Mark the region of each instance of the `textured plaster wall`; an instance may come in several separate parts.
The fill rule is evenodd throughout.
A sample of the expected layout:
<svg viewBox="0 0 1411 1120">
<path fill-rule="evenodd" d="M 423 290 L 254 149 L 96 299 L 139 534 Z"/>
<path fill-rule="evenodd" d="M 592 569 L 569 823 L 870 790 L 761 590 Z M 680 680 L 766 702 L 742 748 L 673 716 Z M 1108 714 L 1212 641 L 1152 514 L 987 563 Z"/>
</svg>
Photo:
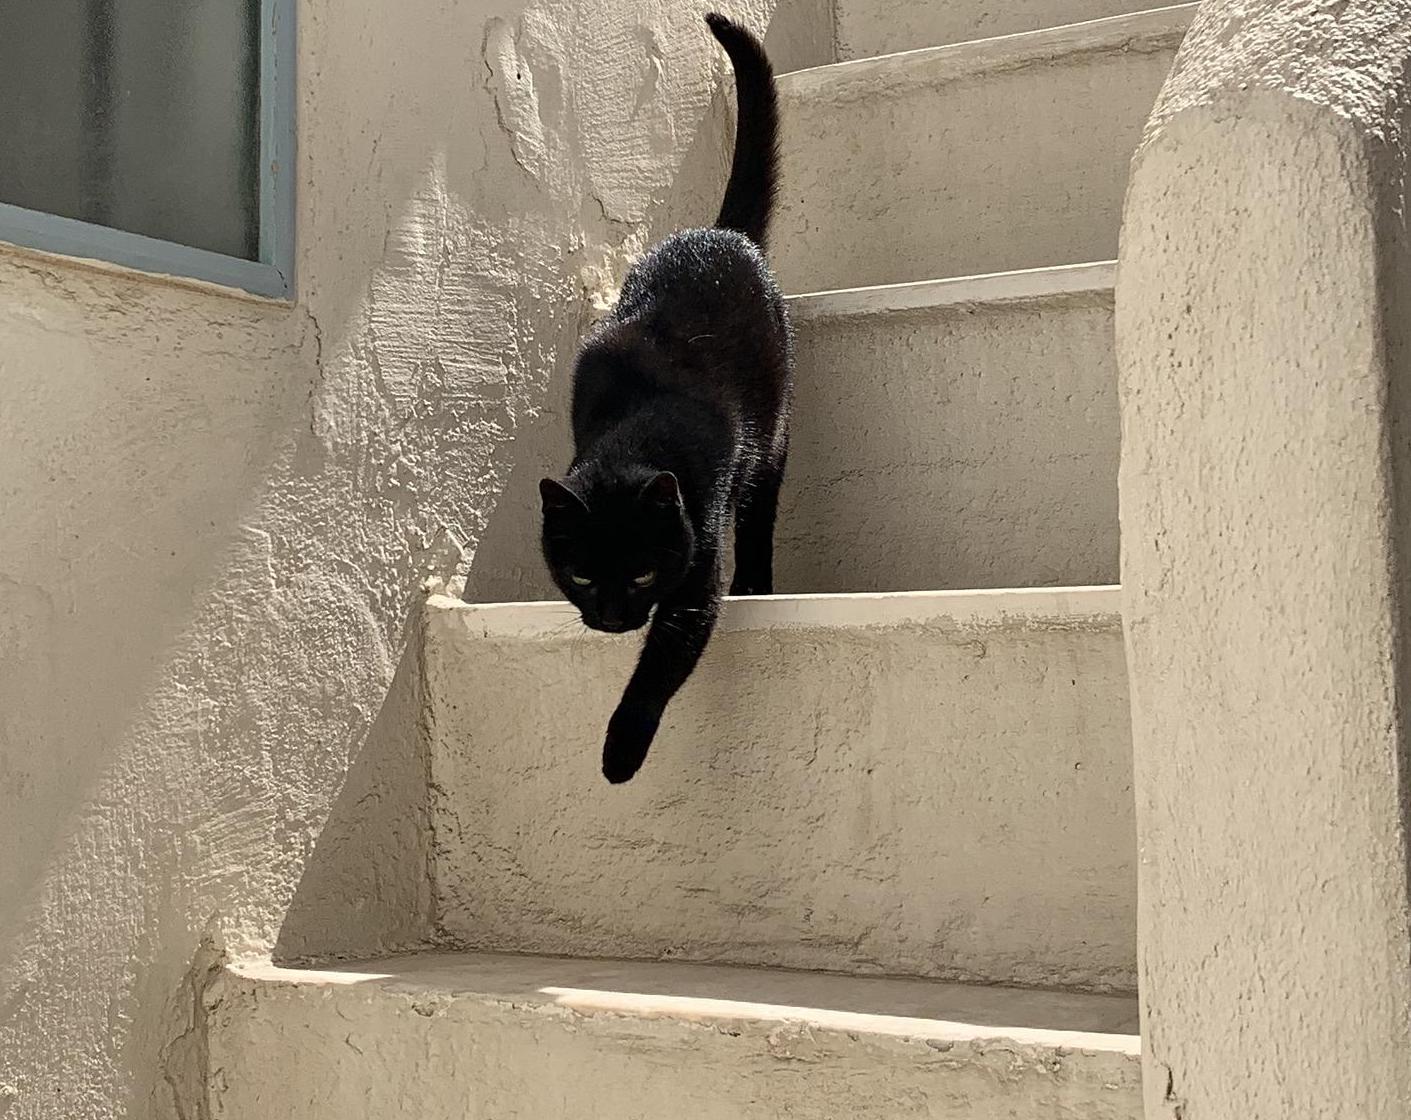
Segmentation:
<svg viewBox="0 0 1411 1120">
<path fill-rule="evenodd" d="M 549 453 L 561 372 L 582 318 L 649 227 L 707 215 L 721 177 L 722 61 L 691 6 L 660 0 L 477 0 L 340 5 L 306 0 L 300 5 L 299 302 L 289 307 L 16 253 L 0 253 L 0 982 L 0 1117 L 19 1118 L 203 1117 L 200 985 L 222 954 L 270 947 L 278 935 L 294 956 L 349 928 L 389 949 L 421 936 L 420 825 L 414 796 L 418 665 L 403 655 L 421 580 L 454 575 L 526 524 L 515 510 Z M 310 853 L 335 807 L 362 878 L 321 868 Z M 742 0 L 725 6 L 762 27 L 772 4 Z"/>
<path fill-rule="evenodd" d="M 1117 293 L 1117 339 L 1123 401 L 1122 543 L 1141 850 L 1140 941 L 1148 1118 L 1405 1117 L 1411 1110 L 1411 929 L 1408 924 L 1406 695 L 1408 407 L 1411 260 L 1406 232 L 1411 6 L 1404 0 L 1208 0 L 1198 16 L 1136 158 L 1127 206 Z"/>
</svg>

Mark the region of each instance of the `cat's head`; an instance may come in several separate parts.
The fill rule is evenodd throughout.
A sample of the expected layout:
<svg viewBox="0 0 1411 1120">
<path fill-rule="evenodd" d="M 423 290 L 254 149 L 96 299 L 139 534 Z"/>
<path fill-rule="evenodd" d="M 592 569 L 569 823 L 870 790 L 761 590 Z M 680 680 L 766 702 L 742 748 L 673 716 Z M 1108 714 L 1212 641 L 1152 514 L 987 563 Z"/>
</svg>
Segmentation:
<svg viewBox="0 0 1411 1120">
<path fill-rule="evenodd" d="M 695 536 L 682 502 L 678 481 L 672 473 L 662 472 L 635 479 L 540 481 L 543 514 L 543 552 L 552 576 L 568 600 L 578 608 L 587 627 L 619 634 L 645 625 L 654 606 L 681 583 L 692 563 Z"/>
</svg>

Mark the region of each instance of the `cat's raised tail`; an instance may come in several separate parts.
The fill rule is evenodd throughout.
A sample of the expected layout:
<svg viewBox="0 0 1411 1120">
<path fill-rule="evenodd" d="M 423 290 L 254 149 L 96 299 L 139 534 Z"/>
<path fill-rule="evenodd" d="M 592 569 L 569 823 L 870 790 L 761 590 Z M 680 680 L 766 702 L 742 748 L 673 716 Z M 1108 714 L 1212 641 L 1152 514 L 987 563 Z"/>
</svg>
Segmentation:
<svg viewBox="0 0 1411 1120">
<path fill-rule="evenodd" d="M 767 232 L 777 190 L 778 174 L 778 103 L 772 67 L 761 42 L 747 28 L 714 11 L 704 16 L 709 28 L 733 62 L 737 95 L 737 123 L 732 168 L 715 227 L 741 232 L 763 250 L 767 245 Z"/>
</svg>

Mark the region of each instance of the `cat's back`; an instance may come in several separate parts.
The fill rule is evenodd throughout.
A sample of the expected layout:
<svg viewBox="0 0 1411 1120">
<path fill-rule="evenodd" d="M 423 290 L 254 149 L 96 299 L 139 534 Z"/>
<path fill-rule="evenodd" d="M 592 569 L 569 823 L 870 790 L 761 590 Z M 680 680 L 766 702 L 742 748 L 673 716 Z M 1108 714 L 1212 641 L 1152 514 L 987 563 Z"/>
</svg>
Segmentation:
<svg viewBox="0 0 1411 1120">
<path fill-rule="evenodd" d="M 684 398 L 714 415 L 750 417 L 759 430 L 771 430 L 790 393 L 791 339 L 784 302 L 761 251 L 744 234 L 722 229 L 690 229 L 670 235 L 647 252 L 628 270 L 615 308 L 593 330 L 580 351 L 574 375 L 574 430 L 580 447 L 629 416 L 668 417 Z M 688 425 L 700 428 L 700 414 L 694 414 Z M 665 398 L 676 400 L 677 405 L 662 406 Z"/>
<path fill-rule="evenodd" d="M 674 324 L 696 330 L 713 322 L 720 325 L 731 323 L 769 332 L 782 318 L 782 296 L 761 251 L 747 237 L 730 229 L 687 229 L 664 238 L 633 265 L 626 276 L 612 318 L 621 323 L 635 322 L 659 327 Z"/>
</svg>

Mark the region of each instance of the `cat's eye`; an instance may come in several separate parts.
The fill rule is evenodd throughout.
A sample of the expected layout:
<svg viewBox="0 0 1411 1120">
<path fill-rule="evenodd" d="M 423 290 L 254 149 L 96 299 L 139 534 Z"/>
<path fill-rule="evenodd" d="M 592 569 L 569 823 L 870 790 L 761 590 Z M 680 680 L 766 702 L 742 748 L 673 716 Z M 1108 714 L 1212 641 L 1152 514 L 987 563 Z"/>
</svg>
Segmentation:
<svg viewBox="0 0 1411 1120">
<path fill-rule="evenodd" d="M 594 582 L 590 578 L 574 573 L 570 577 L 573 584 L 577 586 L 584 587 L 590 586 Z"/>
<path fill-rule="evenodd" d="M 656 573 L 653 571 L 648 571 L 634 578 L 632 582 L 636 586 L 640 588 L 650 587 L 656 581 Z"/>
</svg>

